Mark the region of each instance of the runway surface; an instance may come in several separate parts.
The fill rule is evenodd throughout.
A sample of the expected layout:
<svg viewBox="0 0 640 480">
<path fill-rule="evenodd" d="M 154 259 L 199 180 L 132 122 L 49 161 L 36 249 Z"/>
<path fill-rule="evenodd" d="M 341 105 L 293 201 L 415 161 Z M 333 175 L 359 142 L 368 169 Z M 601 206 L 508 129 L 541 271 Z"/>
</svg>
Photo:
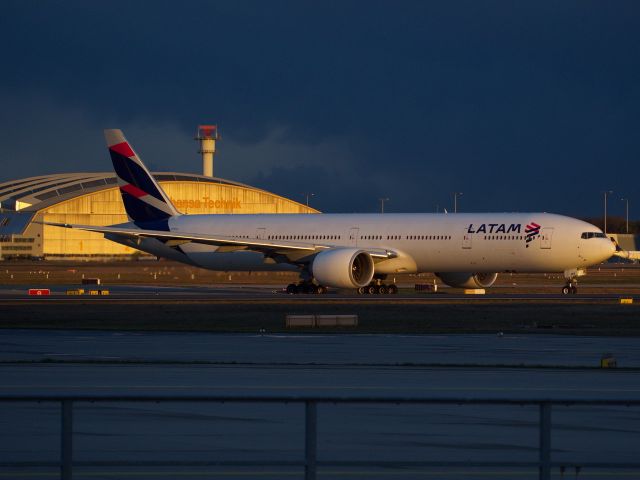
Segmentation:
<svg viewBox="0 0 640 480">
<path fill-rule="evenodd" d="M 608 285 L 589 285 L 588 292 L 575 295 L 563 295 L 559 292 L 531 293 L 525 291 L 544 287 L 531 284 L 528 289 L 516 289 L 505 287 L 498 287 L 487 290 L 487 294 L 477 295 L 465 294 L 446 288 L 439 293 L 431 293 L 415 294 L 408 288 L 396 295 L 358 295 L 348 291 L 332 291 L 324 295 L 303 294 L 295 295 L 287 295 L 283 290 L 272 285 L 240 285 L 206 286 L 199 285 L 179 286 L 125 285 L 111 285 L 107 286 L 51 285 L 44 287 L 50 289 L 52 295 L 44 296 L 27 296 L 27 287 L 11 285 L 0 285 L 0 304 L 14 302 L 27 303 L 34 302 L 71 303 L 85 301 L 110 303 L 126 301 L 147 300 L 157 300 L 168 302 L 230 300 L 244 301 L 272 299 L 293 302 L 315 300 L 326 302 L 337 301 L 390 303 L 391 302 L 425 302 L 442 303 L 466 301 L 471 302 L 483 302 L 513 300 L 524 300 L 564 302 L 616 302 L 622 297 L 640 299 L 640 293 L 622 294 L 614 292 L 605 292 Z M 67 291 L 82 288 L 87 292 L 91 290 L 108 290 L 109 296 L 67 295 Z"/>
<path fill-rule="evenodd" d="M 271 395 L 504 398 L 591 398 L 640 399 L 640 345 L 634 339 L 605 337 L 460 335 L 446 336 L 402 335 L 223 335 L 213 334 L 0 330 L 0 394 L 35 394 L 199 394 L 252 396 Z M 318 412 L 318 449 L 320 461 L 362 460 L 373 464 L 356 468 L 322 467 L 320 478 L 538 478 L 534 468 L 387 468 L 375 464 L 382 461 L 537 461 L 538 415 L 537 407 L 462 405 L 420 406 L 374 405 L 320 405 Z M 74 416 L 75 459 L 81 462 L 123 461 L 127 462 L 224 460 L 232 462 L 299 462 L 304 449 L 303 407 L 296 404 L 271 405 L 237 404 L 104 404 L 78 403 Z M 608 406 L 591 407 L 560 406 L 553 409 L 552 459 L 567 463 L 636 461 L 640 452 L 640 408 Z M 58 460 L 59 405 L 29 403 L 4 405 L 0 413 L 0 462 Z M 248 463 L 243 467 L 82 467 L 77 478 L 303 478 L 300 467 L 253 467 Z M 634 478 L 640 471 L 583 470 L 578 478 Z M 627 370 L 593 370 L 603 352 L 613 353 Z M 19 470 L 19 474 L 41 478 L 55 478 L 51 468 Z M 0 469 L 0 478 L 10 478 L 15 469 Z M 565 478 L 574 478 L 570 468 Z M 440 367 L 437 362 L 457 366 Z M 471 367 L 471 363 L 493 366 Z"/>
<path fill-rule="evenodd" d="M 479 335 L 441 335 L 321 334 L 226 334 L 171 332 L 129 332 L 13 330 L 0 330 L 0 362 L 31 362 L 64 361 L 91 362 L 146 362 L 169 363 L 202 362 L 220 364 L 280 366 L 333 365 L 337 368 L 343 366 L 397 366 L 478 365 L 589 367 L 598 367 L 602 354 L 609 353 L 616 357 L 619 367 L 640 369 L 640 342 L 637 338 L 546 335 L 483 334 Z"/>
</svg>

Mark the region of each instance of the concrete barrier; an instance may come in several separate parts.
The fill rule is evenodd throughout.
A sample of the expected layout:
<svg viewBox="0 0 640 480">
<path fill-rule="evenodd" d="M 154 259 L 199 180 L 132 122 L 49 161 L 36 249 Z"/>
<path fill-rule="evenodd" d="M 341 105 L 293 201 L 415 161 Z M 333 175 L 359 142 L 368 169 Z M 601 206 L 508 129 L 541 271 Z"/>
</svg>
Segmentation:
<svg viewBox="0 0 640 480">
<path fill-rule="evenodd" d="M 354 326 L 358 326 L 358 315 L 286 315 L 285 323 L 287 328 L 296 327 L 317 327 Z"/>
<path fill-rule="evenodd" d="M 358 326 L 358 315 L 316 315 L 316 327 L 342 326 Z"/>
<path fill-rule="evenodd" d="M 315 315 L 286 315 L 286 327 L 315 327 Z"/>
</svg>

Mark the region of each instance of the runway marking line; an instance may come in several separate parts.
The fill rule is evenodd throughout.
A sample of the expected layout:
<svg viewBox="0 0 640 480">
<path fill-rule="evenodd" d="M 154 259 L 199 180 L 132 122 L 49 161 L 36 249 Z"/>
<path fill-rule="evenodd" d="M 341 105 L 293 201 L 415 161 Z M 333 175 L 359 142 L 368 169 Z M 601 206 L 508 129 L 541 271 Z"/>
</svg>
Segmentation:
<svg viewBox="0 0 640 480">
<path fill-rule="evenodd" d="M 406 471 L 381 471 L 325 470 L 319 468 L 317 473 L 323 476 L 360 477 L 411 476 L 457 476 L 462 475 L 470 477 L 529 477 L 538 478 L 539 472 L 535 470 L 507 471 L 485 471 L 481 472 L 459 471 L 426 471 L 422 470 Z M 123 476 L 136 477 L 170 477 L 174 478 L 187 477 L 230 477 L 253 477 L 260 476 L 264 477 L 277 476 L 301 476 L 301 471 L 225 471 L 221 472 L 213 471 L 188 472 L 174 471 L 149 471 L 145 472 L 133 471 L 76 472 L 77 477 L 119 477 Z M 0 478 L 59 478 L 60 472 L 0 472 Z M 584 477 L 618 478 L 629 477 L 638 478 L 639 472 L 628 471 L 624 472 L 608 471 L 583 472 L 579 476 Z"/>
<path fill-rule="evenodd" d="M 200 391 L 213 390 L 260 390 L 264 389 L 275 390 L 286 390 L 290 389 L 307 390 L 350 390 L 354 391 L 363 390 L 402 390 L 397 387 L 371 386 L 319 386 L 311 385 L 307 386 L 295 385 L 266 386 L 262 385 L 258 386 L 245 385 L 231 386 L 224 386 L 218 385 L 214 386 L 190 385 L 150 385 L 146 386 L 134 385 L 65 386 L 53 385 L 0 385 L 0 389 L 14 390 L 23 388 L 30 389 L 75 389 L 127 389 L 138 390 L 161 389 L 173 390 L 182 389 L 189 390 L 196 389 Z M 437 392 L 460 391 L 511 392 L 525 392 L 550 391 L 549 387 L 523 387 L 515 388 L 493 387 L 407 387 L 408 390 L 431 391 Z M 582 392 L 605 393 L 640 393 L 640 388 L 624 389 L 580 388 L 552 388 L 553 392 Z"/>
</svg>

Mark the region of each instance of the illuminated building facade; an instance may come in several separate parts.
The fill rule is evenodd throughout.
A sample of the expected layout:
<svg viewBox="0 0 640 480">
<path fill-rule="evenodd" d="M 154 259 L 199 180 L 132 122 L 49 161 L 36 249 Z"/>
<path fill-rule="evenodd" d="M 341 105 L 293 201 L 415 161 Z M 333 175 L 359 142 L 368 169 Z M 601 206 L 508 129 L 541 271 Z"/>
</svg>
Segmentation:
<svg viewBox="0 0 640 480">
<path fill-rule="evenodd" d="M 78 257 L 127 257 L 140 254 L 137 250 L 107 240 L 100 234 L 43 225 L 39 221 L 103 226 L 128 222 L 114 173 L 74 173 L 47 175 L 0 183 L 0 207 L 3 211 L 35 214 L 22 235 L 0 235 L 0 255 L 5 258 L 12 257 L 43 257 L 48 259 Z M 319 213 L 317 210 L 278 195 L 240 183 L 208 176 L 184 173 L 163 173 L 153 173 L 178 210 L 185 214 L 272 214 L 293 213 L 300 214 Z"/>
</svg>

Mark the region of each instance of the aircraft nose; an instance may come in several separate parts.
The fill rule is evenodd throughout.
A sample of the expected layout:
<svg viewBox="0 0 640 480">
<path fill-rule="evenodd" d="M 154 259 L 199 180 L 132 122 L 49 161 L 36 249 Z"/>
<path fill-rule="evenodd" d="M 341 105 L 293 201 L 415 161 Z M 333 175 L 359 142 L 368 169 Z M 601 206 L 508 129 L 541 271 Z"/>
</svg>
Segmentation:
<svg viewBox="0 0 640 480">
<path fill-rule="evenodd" d="M 616 243 L 615 243 L 609 239 L 606 239 L 606 240 L 602 242 L 601 250 L 603 259 L 603 261 L 608 259 L 613 256 L 616 251 Z"/>
</svg>

